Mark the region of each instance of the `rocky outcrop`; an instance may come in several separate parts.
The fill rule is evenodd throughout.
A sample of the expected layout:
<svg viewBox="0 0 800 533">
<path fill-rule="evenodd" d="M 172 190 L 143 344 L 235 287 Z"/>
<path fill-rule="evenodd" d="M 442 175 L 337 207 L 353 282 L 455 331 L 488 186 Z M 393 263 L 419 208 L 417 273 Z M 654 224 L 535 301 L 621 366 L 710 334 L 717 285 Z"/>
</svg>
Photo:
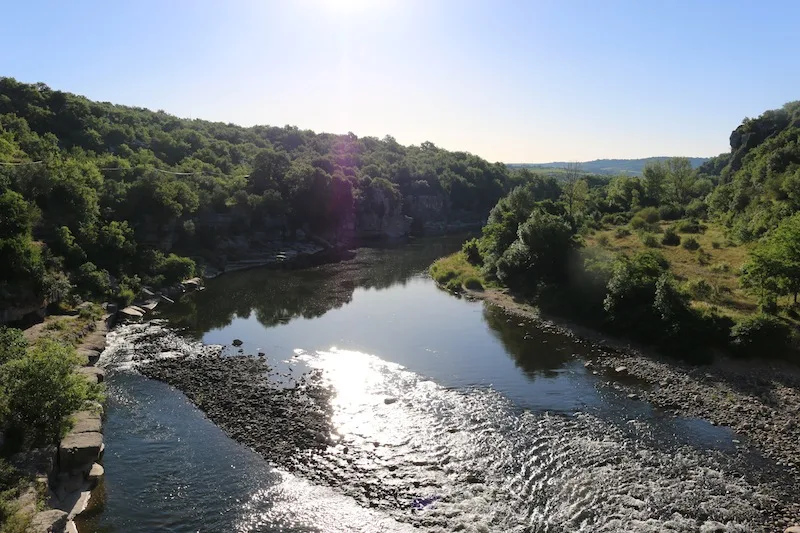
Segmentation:
<svg viewBox="0 0 800 533">
<path fill-rule="evenodd" d="M 362 239 L 374 239 L 385 238 L 396 239 L 408 235 L 410 231 L 412 218 L 403 214 L 403 206 L 398 197 L 393 196 L 381 188 L 370 188 L 369 199 L 362 204 L 361 208 L 356 214 L 356 223 L 355 228 L 358 237 Z"/>
<path fill-rule="evenodd" d="M 33 533 L 50 533 L 64 531 L 67 523 L 68 513 L 55 509 L 40 512 L 34 515 L 28 528 L 28 532 Z"/>
<path fill-rule="evenodd" d="M 57 518 L 60 528 L 52 531 L 78 531 L 73 519 L 84 511 L 90 502 L 92 491 L 97 485 L 104 474 L 104 470 L 100 462 L 104 453 L 103 422 L 103 406 L 95 402 L 86 405 L 84 409 L 73 414 L 73 425 L 69 432 L 61 441 L 55 454 L 56 460 L 55 469 L 50 476 L 48 505 L 52 509 L 36 514 L 44 525 Z M 107 330 L 113 323 L 113 316 L 108 316 L 96 323 L 94 331 L 84 339 L 79 349 L 87 352 L 100 354 L 105 344 L 105 337 Z M 103 383 L 106 377 L 103 369 L 92 366 L 97 359 L 89 358 L 89 366 L 77 368 L 76 372 L 93 384 Z"/>
</svg>

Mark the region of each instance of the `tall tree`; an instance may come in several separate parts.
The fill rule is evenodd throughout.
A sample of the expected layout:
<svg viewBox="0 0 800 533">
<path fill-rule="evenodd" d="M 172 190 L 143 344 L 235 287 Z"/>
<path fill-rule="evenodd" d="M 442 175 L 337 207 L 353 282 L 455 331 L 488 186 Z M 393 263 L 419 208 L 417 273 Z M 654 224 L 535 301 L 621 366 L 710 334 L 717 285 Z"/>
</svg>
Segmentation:
<svg viewBox="0 0 800 533">
<path fill-rule="evenodd" d="M 675 157 L 667 160 L 666 164 L 668 172 L 667 179 L 669 193 L 672 201 L 682 206 L 687 204 L 693 190 L 696 174 L 692 167 L 688 158 L 684 157 Z"/>
</svg>

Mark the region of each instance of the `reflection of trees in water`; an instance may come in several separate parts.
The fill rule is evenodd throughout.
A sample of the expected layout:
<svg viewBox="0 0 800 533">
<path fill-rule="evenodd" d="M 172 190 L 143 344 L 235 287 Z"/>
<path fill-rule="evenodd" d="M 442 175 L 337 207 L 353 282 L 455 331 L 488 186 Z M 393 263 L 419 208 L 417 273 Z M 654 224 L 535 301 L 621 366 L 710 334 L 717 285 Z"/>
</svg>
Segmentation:
<svg viewBox="0 0 800 533">
<path fill-rule="evenodd" d="M 506 312 L 501 307 L 485 304 L 483 315 L 493 334 L 501 341 L 507 352 L 513 356 L 516 364 L 520 368 L 528 375 L 532 377 L 538 375 L 553 376 L 557 374 L 556 370 L 562 367 L 571 360 L 571 355 L 575 353 L 585 353 L 590 350 L 578 340 L 558 332 Z"/>
<path fill-rule="evenodd" d="M 331 309 L 339 308 L 351 301 L 356 288 L 372 288 L 380 290 L 399 284 L 404 285 L 413 275 L 424 271 L 435 259 L 459 249 L 462 239 L 449 237 L 423 240 L 392 248 L 361 248 L 353 259 L 301 270 L 256 269 L 228 274 L 209 282 L 206 290 L 186 296 L 174 305 L 161 307 L 164 316 L 176 325 L 187 328 L 198 337 L 210 330 L 225 327 L 236 317 L 249 317 L 252 311 L 263 326 L 270 327 L 300 317 L 309 319 L 321 316 Z"/>
</svg>

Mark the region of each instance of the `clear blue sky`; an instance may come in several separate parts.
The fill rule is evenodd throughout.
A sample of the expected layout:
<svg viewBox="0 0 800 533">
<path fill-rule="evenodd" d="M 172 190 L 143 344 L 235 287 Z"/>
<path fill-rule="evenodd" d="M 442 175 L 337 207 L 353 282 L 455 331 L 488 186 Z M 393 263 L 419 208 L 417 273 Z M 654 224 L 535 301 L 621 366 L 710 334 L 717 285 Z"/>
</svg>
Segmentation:
<svg viewBox="0 0 800 533">
<path fill-rule="evenodd" d="M 8 2 L 0 22 L 0 74 L 116 103 L 166 110 L 175 115 L 243 124 L 295 125 L 319 131 L 380 136 L 390 134 L 406 145 L 428 140 L 444 148 L 469 151 L 494 161 L 533 162 L 670 155 L 709 156 L 728 150 L 728 135 L 743 119 L 800 98 L 800 41 L 797 37 L 800 2 L 693 0 L 476 1 L 466 0 L 201 0 Z"/>
</svg>

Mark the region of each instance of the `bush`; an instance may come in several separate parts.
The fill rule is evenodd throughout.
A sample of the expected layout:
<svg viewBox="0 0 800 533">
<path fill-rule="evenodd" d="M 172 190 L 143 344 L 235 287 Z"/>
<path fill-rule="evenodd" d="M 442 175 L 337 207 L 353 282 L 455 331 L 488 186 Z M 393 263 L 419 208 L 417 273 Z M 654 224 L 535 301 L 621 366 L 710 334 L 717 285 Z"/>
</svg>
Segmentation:
<svg viewBox="0 0 800 533">
<path fill-rule="evenodd" d="M 707 252 L 701 247 L 696 250 L 696 256 L 698 264 L 705 266 L 709 264 L 712 258 L 711 254 Z"/>
<path fill-rule="evenodd" d="M 471 290 L 479 291 L 483 290 L 483 284 L 478 278 L 474 277 L 468 277 L 464 282 L 464 287 Z"/>
<path fill-rule="evenodd" d="M 482 266 L 483 260 L 479 248 L 479 243 L 478 239 L 474 238 L 465 242 L 462 247 L 462 250 L 468 262 L 474 265 Z"/>
<path fill-rule="evenodd" d="M 607 247 L 610 243 L 608 236 L 604 234 L 601 234 L 597 239 L 597 244 L 602 247 Z"/>
<path fill-rule="evenodd" d="M 608 213 L 602 216 L 601 221 L 604 224 L 612 225 L 617 226 L 623 225 L 627 223 L 629 219 L 625 215 L 618 213 Z"/>
<path fill-rule="evenodd" d="M 621 255 L 617 260 L 607 286 L 607 293 L 604 300 L 604 308 L 611 323 L 619 332 L 636 332 L 641 338 L 659 334 L 661 324 L 653 306 L 657 281 L 661 275 L 665 273 L 669 264 L 661 253 L 651 250 L 637 252 L 632 258 Z"/>
<path fill-rule="evenodd" d="M 649 233 L 645 234 L 641 234 L 640 237 L 641 242 L 648 248 L 656 248 L 660 247 L 659 241 L 657 237 L 652 234 Z"/>
<path fill-rule="evenodd" d="M 55 444 L 67 429 L 69 415 L 80 408 L 88 396 L 89 388 L 87 381 L 81 376 L 74 373 L 73 367 L 81 362 L 74 349 L 49 339 L 41 339 L 21 358 L 10 361 L 3 367 L 2 378 L 3 389 L 6 393 L 8 430 L 7 435 L 11 441 L 27 445 Z"/>
<path fill-rule="evenodd" d="M 743 356 L 783 355 L 789 347 L 791 335 L 789 327 L 776 317 L 767 314 L 759 313 L 744 318 L 734 325 L 731 331 L 731 345 L 736 353 Z"/>
<path fill-rule="evenodd" d="M 120 288 L 120 289 L 114 298 L 116 304 L 121 308 L 127 307 L 133 302 L 135 298 L 135 294 L 132 289 L 128 288 Z"/>
<path fill-rule="evenodd" d="M 615 238 L 619 239 L 624 238 L 631 235 L 631 231 L 626 228 L 617 228 L 614 234 Z"/>
<path fill-rule="evenodd" d="M 661 240 L 661 244 L 669 246 L 676 246 L 680 245 L 681 241 L 681 237 L 675 231 L 674 227 L 669 227 L 665 232 Z"/>
<path fill-rule="evenodd" d="M 712 241 L 712 248 L 715 249 L 720 249 L 721 247 L 721 243 L 718 241 Z"/>
<path fill-rule="evenodd" d="M 110 290 L 110 278 L 108 272 L 104 270 L 98 270 L 97 266 L 91 262 L 87 262 L 80 266 L 77 278 L 77 286 L 81 289 L 81 293 L 87 296 L 99 298 L 104 298 Z"/>
<path fill-rule="evenodd" d="M 660 221 L 660 215 L 658 210 L 654 207 L 646 207 L 637 212 L 635 216 L 642 219 L 649 224 L 654 224 Z"/>
<path fill-rule="evenodd" d="M 695 198 L 690 202 L 686 208 L 685 212 L 686 216 L 694 218 L 702 218 L 706 216 L 707 212 L 707 206 L 705 202 L 699 198 Z"/>
<path fill-rule="evenodd" d="M 23 332 L 19 329 L 5 326 L 0 326 L 0 365 L 21 358 L 25 355 L 28 343 L 24 336 Z"/>
<path fill-rule="evenodd" d="M 190 258 L 178 256 L 179 255 L 171 254 L 160 263 L 158 270 L 159 275 L 163 276 L 164 282 L 168 285 L 173 285 L 179 283 L 183 280 L 194 276 L 196 266 L 194 261 Z"/>
<path fill-rule="evenodd" d="M 682 243 L 682 247 L 687 250 L 692 251 L 699 249 L 700 245 L 698 241 L 693 237 L 689 237 L 684 239 Z"/>
<path fill-rule="evenodd" d="M 722 261 L 711 265 L 710 270 L 715 273 L 729 273 L 731 270 L 731 266 L 728 262 Z"/>
<path fill-rule="evenodd" d="M 99 304 L 93 303 L 89 303 L 81 305 L 78 315 L 80 319 L 96 321 L 103 317 L 103 308 Z"/>
<path fill-rule="evenodd" d="M 667 204 L 659 207 L 658 209 L 659 215 L 661 220 L 675 220 L 680 219 L 683 215 L 683 211 L 681 207 L 677 205 L 673 204 Z"/>
<path fill-rule="evenodd" d="M 698 234 L 704 232 L 706 228 L 702 225 L 696 221 L 690 220 L 682 220 L 677 222 L 675 226 L 677 231 L 680 233 Z"/>
<path fill-rule="evenodd" d="M 710 301 L 715 291 L 713 287 L 707 280 L 700 278 L 690 280 L 686 284 L 686 289 L 692 297 L 693 299 L 705 301 Z"/>
<path fill-rule="evenodd" d="M 657 223 L 653 222 L 654 223 L 649 222 L 645 219 L 637 215 L 630 221 L 630 225 L 631 229 L 638 231 L 652 232 L 656 232 L 660 229 Z"/>
</svg>

